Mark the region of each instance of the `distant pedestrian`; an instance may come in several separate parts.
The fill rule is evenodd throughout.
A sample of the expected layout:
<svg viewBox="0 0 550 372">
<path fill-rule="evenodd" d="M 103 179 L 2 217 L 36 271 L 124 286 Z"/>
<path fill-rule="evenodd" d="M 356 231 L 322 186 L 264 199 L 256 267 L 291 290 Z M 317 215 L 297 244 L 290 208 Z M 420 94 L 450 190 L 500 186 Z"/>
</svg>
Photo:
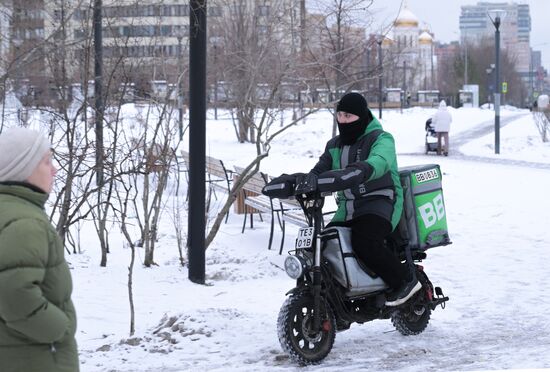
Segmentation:
<svg viewBox="0 0 550 372">
<path fill-rule="evenodd" d="M 447 108 L 445 100 L 442 100 L 439 105 L 439 108 L 432 118 L 432 124 L 436 133 L 437 137 L 437 154 L 441 155 L 442 152 L 445 156 L 448 156 L 449 148 L 449 136 L 450 126 L 452 121 L 452 117 L 450 113 Z M 442 140 L 444 140 L 444 145 L 442 144 Z"/>
<path fill-rule="evenodd" d="M 45 211 L 44 206 L 52 189 L 56 170 L 52 162 L 51 144 L 43 134 L 24 128 L 11 128 L 0 134 L 0 372 L 79 372 L 79 366 L 77 346 L 75 338 L 76 324 L 76 313 L 71 299 L 72 287 L 71 273 L 64 257 L 64 247 Z"/>
</svg>

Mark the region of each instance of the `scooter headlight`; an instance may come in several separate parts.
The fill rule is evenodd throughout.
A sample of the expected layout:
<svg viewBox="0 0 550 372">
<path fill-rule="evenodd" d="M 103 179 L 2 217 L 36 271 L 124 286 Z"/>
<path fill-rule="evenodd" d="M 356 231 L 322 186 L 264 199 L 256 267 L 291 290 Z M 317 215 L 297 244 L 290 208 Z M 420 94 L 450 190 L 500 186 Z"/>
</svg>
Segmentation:
<svg viewBox="0 0 550 372">
<path fill-rule="evenodd" d="M 297 279 L 301 277 L 304 273 L 305 263 L 302 259 L 296 256 L 290 255 L 286 257 L 284 262 L 285 272 L 293 279 Z"/>
</svg>

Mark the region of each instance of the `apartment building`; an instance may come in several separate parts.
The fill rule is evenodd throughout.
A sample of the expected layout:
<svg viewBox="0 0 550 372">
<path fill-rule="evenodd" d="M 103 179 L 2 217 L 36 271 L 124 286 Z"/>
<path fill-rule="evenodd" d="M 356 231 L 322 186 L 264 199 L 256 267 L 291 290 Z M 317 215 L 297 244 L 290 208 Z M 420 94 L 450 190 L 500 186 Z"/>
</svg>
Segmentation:
<svg viewBox="0 0 550 372">
<path fill-rule="evenodd" d="M 44 86 L 43 82 L 45 78 L 44 72 L 46 67 L 44 44 L 45 36 L 45 12 L 43 0 L 12 0 L 9 4 L 5 3 L 5 6 L 11 8 L 11 14 L 6 20 L 10 24 L 6 25 L 8 42 L 8 47 L 3 50 L 2 58 L 5 62 L 6 66 L 12 66 L 7 73 L 7 77 L 17 91 L 27 93 L 28 90 L 31 95 L 37 94 L 38 86 Z"/>
<path fill-rule="evenodd" d="M 59 20 L 63 11 L 69 13 L 68 5 L 73 1 L 57 0 L 2 0 L 0 4 L 0 69 L 5 73 L 10 89 L 14 89 L 18 95 L 33 99 L 41 96 L 43 103 L 57 97 L 53 87 L 59 86 L 58 75 L 61 65 L 70 70 L 70 63 L 58 63 L 62 53 L 69 50 L 64 48 L 64 34 L 67 30 L 66 25 Z M 69 56 L 66 61 L 73 60 Z"/>
<path fill-rule="evenodd" d="M 0 2 L 0 76 L 5 74 L 8 66 L 9 61 L 8 61 L 10 45 L 10 28 L 12 13 L 12 8 L 11 1 L 4 0 Z"/>
<path fill-rule="evenodd" d="M 13 0 L 7 8 L 12 9 L 11 24 L 6 25 L 0 20 L 0 26 L 10 31 L 0 41 L 0 54 L 4 60 L 24 56 L 25 60 L 14 79 L 34 87 L 54 84 L 52 80 L 57 76 L 67 75 L 69 82 L 91 79 L 93 75 L 93 1 L 75 0 Z M 103 0 L 102 8 L 103 24 L 103 54 L 106 70 L 117 67 L 127 79 L 137 79 L 145 77 L 149 80 L 182 81 L 186 83 L 187 79 L 180 79 L 186 71 L 188 54 L 190 9 L 188 1 L 174 0 Z M 302 34 L 298 31 L 302 21 L 301 16 L 305 10 L 303 1 L 285 0 L 213 0 L 208 2 L 208 63 L 212 65 L 214 59 L 222 60 L 224 47 L 233 36 L 243 31 L 243 24 L 248 25 L 248 35 L 239 36 L 254 38 L 260 46 L 265 39 L 278 40 L 278 49 L 288 55 L 295 54 L 300 47 Z M 1 49 L 8 40 L 10 53 Z"/>
<path fill-rule="evenodd" d="M 225 71 L 237 71 L 230 64 L 244 57 L 231 53 L 239 47 L 237 38 L 246 39 L 258 47 L 244 52 L 251 56 L 256 55 L 259 50 L 272 54 L 278 61 L 318 53 L 311 64 L 303 63 L 312 71 L 302 71 L 302 77 L 312 89 L 320 77 L 327 77 L 318 70 L 326 66 L 328 73 L 336 75 L 337 69 L 329 70 L 341 52 L 331 49 L 332 38 L 338 31 L 328 21 L 329 17 L 316 14 L 306 14 L 305 1 L 299 0 L 209 0 L 208 5 L 208 84 L 213 85 L 228 78 Z M 181 82 L 186 92 L 187 76 L 190 14 L 189 3 L 178 0 L 102 0 L 103 52 L 106 78 L 115 67 L 121 71 L 116 78 L 132 81 L 141 80 L 146 84 L 153 80 L 165 81 L 170 84 Z M 93 0 L 12 0 L 13 4 L 10 50 L 19 52 L 36 48 L 32 62 L 21 66 L 20 73 L 16 79 L 27 82 L 35 91 L 44 85 L 54 87 L 77 82 L 83 84 L 93 80 Z M 433 85 L 434 71 L 433 35 L 420 28 L 417 20 L 414 26 L 412 46 L 407 49 L 408 69 L 407 76 L 415 78 L 409 87 L 412 91 Z M 344 63 L 349 64 L 340 76 L 329 77 L 337 85 L 345 86 L 347 80 L 352 81 L 372 70 L 368 54 L 376 45 L 368 45 L 365 28 L 346 25 L 343 33 L 344 43 L 358 47 L 346 48 Z M 410 32 L 405 12 L 396 23 L 396 44 L 404 33 Z M 368 83 L 360 83 L 351 89 L 365 89 Z M 269 72 L 268 68 L 266 73 L 258 74 L 258 84 Z M 271 66 L 271 60 L 264 60 L 262 68 Z M 318 57 L 326 57 L 325 63 L 319 63 Z M 327 87 L 326 82 L 319 82 L 319 86 Z M 302 53 L 307 47 L 309 53 Z M 67 81 L 59 80 L 65 76 Z"/>
<path fill-rule="evenodd" d="M 133 60 L 156 62 L 160 58 L 172 64 L 177 63 L 177 58 L 183 54 L 182 45 L 186 45 L 189 34 L 189 5 L 180 1 L 144 1 L 126 0 L 120 1 L 110 0 L 103 3 L 103 17 L 104 57 L 108 59 L 123 57 Z"/>
</svg>

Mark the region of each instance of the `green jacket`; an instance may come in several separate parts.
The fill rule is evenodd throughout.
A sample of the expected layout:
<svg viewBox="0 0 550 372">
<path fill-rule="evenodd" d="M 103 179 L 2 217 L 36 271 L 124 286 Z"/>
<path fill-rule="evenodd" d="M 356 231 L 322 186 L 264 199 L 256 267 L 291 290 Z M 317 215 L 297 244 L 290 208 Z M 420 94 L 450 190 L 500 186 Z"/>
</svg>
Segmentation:
<svg viewBox="0 0 550 372">
<path fill-rule="evenodd" d="M 76 313 L 71 299 L 72 281 L 69 269 L 64 257 L 64 248 L 60 239 L 43 209 L 48 195 L 25 185 L 1 183 L 0 188 L 0 372 L 78 372 L 79 368 L 77 347 L 74 335 L 76 330 Z"/>
<path fill-rule="evenodd" d="M 397 166 L 395 145 L 393 137 L 390 133 L 385 132 L 377 119 L 373 118 L 357 141 L 350 145 L 342 145 L 339 136 L 332 138 L 327 144 L 324 152 L 315 166 L 312 170 L 318 177 L 318 186 L 321 191 L 338 191 L 338 208 L 332 222 L 349 221 L 360 216 L 368 214 L 375 214 L 387 220 L 392 224 L 392 228 L 396 227 L 402 214 L 403 204 L 403 194 Z"/>
</svg>

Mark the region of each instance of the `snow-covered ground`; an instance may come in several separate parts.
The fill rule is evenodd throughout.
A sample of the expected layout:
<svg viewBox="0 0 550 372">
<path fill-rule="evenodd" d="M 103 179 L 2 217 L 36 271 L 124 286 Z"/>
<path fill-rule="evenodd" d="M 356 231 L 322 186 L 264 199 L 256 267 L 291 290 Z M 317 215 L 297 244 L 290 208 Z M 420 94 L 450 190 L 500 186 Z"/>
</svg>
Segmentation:
<svg viewBox="0 0 550 372">
<path fill-rule="evenodd" d="M 451 109 L 453 120 L 450 138 L 463 146 L 452 147 L 449 158 L 424 154 L 424 123 L 436 110 L 415 108 L 402 111 L 384 111 L 382 125 L 395 136 L 400 166 L 439 163 L 444 174 L 443 186 L 452 245 L 431 249 L 424 265 L 431 280 L 451 298 L 445 310 L 434 310 L 428 329 L 419 336 L 401 336 L 387 320 L 351 326 L 351 330 L 337 334 L 333 350 L 321 365 L 303 368 L 294 365 L 281 350 L 276 333 L 276 318 L 286 293 L 294 284 L 280 267 L 284 257 L 266 249 L 270 223 L 257 221 L 241 235 L 242 216 L 232 213 L 206 254 L 206 285 L 193 284 L 188 279 L 187 267 L 179 266 L 174 229 L 167 208 L 160 229 L 161 237 L 156 249 L 157 267 L 146 269 L 137 264 L 134 275 L 134 298 L 136 310 L 136 334 L 130 339 L 127 280 L 130 251 L 116 231 L 111 231 L 111 252 L 107 268 L 99 268 L 100 249 L 91 231 L 84 231 L 84 253 L 69 256 L 74 282 L 74 298 L 79 318 L 78 337 L 83 372 L 114 371 L 353 371 L 436 371 L 550 368 L 550 290 L 548 286 L 550 243 L 549 213 L 550 207 L 550 143 L 542 143 L 529 111 L 505 108 L 502 113 L 501 145 L 501 155 L 494 155 L 493 111 L 480 109 Z M 308 171 L 315 163 L 331 133 L 332 119 L 328 112 L 319 112 L 290 130 L 274 142 L 270 155 L 262 164 L 262 171 L 275 175 L 284 172 Z M 222 115 L 219 121 L 209 120 L 207 124 L 207 153 L 231 165 L 245 166 L 255 153 L 254 145 L 237 143 L 229 117 Z M 291 249 L 293 230 L 290 225 L 286 248 Z M 471 136 L 486 126 L 488 134 Z"/>
</svg>

